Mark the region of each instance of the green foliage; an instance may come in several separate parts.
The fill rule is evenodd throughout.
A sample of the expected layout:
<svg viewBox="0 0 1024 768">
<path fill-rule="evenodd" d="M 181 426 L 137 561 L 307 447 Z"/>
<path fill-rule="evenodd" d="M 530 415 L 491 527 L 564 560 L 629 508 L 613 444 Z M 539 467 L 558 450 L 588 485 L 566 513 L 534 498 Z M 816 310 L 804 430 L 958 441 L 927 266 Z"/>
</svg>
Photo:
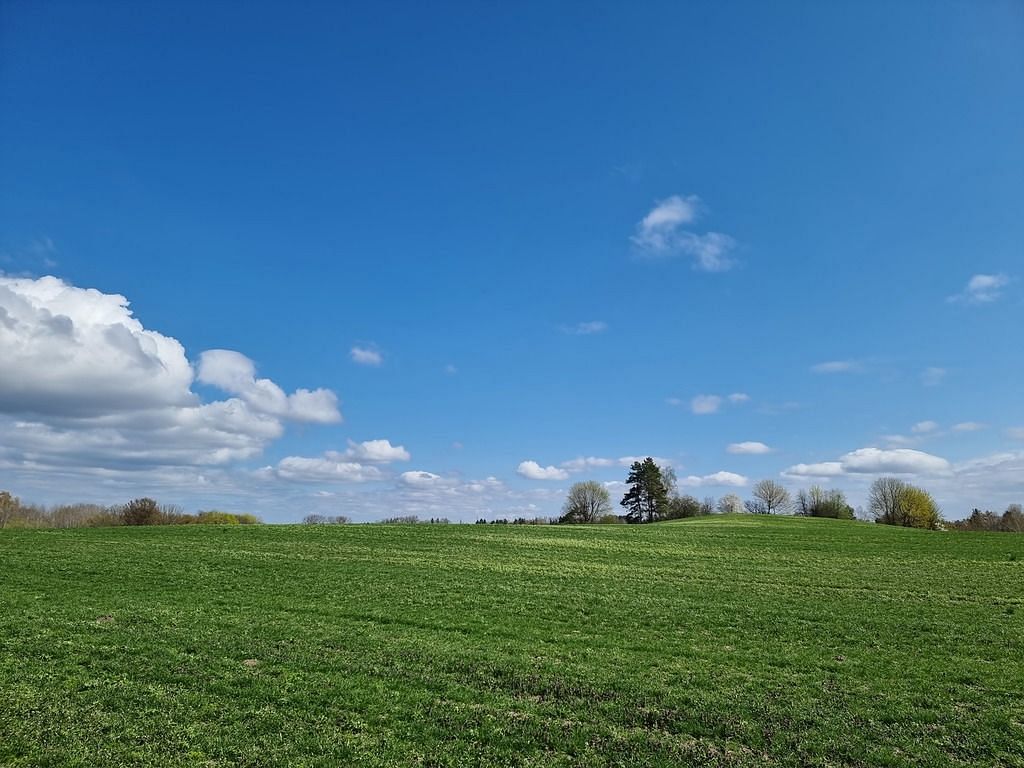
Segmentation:
<svg viewBox="0 0 1024 768">
<path fill-rule="evenodd" d="M 354 766 L 650 767 L 723 766 L 728 768 L 1022 766 L 1021 711 L 1024 537 L 952 534 L 815 519 L 716 515 L 651 526 L 234 526 L 0 531 L 0 766 Z"/>
<path fill-rule="evenodd" d="M 691 495 L 684 495 L 680 496 L 674 496 L 668 499 L 665 519 L 680 519 L 700 516 L 702 513 L 702 506 L 701 502 Z"/>
<path fill-rule="evenodd" d="M 662 477 L 662 471 L 650 456 L 641 461 L 636 461 L 632 465 L 626 482 L 630 487 L 619 504 L 627 509 L 627 521 L 634 523 L 648 523 L 663 519 L 668 510 L 668 493 Z"/>
<path fill-rule="evenodd" d="M 939 529 L 941 522 L 941 513 L 935 501 L 927 491 L 893 477 L 883 477 L 874 481 L 869 492 L 869 508 L 878 523 L 914 528 Z"/>
<path fill-rule="evenodd" d="M 795 503 L 796 513 L 800 515 L 838 519 L 854 519 L 854 509 L 847 503 L 844 493 L 839 490 L 825 490 L 818 486 L 812 486 L 809 490 L 799 490 Z"/>
</svg>

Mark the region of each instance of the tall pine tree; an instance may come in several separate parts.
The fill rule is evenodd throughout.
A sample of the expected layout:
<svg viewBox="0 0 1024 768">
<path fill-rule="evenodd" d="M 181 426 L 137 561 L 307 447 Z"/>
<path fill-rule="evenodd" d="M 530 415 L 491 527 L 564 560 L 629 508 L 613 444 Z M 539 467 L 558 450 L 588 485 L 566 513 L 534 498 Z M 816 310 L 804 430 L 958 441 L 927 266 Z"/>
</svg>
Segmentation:
<svg viewBox="0 0 1024 768">
<path fill-rule="evenodd" d="M 651 457 L 646 457 L 643 462 L 637 461 L 632 464 L 627 481 L 630 487 L 619 504 L 628 510 L 626 517 L 629 523 L 653 522 L 663 517 L 667 511 L 668 501 L 667 489 L 660 469 Z"/>
</svg>

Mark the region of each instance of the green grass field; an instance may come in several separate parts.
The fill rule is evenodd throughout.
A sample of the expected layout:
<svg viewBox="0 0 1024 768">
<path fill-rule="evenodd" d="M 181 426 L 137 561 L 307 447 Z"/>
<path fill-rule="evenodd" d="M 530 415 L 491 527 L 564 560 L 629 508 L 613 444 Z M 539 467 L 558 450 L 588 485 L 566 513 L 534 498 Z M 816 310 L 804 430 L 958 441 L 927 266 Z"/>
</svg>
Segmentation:
<svg viewBox="0 0 1024 768">
<path fill-rule="evenodd" d="M 1024 766 L 1024 536 L 927 532 L 829 520 L 716 517 L 650 526 L 543 527 L 495 526 L 181 527 L 0 531 L 0 766 L 358 765 L 509 766 L 613 765 Z"/>
</svg>

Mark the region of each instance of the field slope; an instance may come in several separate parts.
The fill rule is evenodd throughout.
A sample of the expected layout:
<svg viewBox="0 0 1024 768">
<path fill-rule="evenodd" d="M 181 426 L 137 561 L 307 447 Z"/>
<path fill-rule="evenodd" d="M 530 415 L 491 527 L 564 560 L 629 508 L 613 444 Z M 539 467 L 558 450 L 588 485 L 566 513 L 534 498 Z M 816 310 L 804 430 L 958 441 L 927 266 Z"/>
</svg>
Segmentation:
<svg viewBox="0 0 1024 768">
<path fill-rule="evenodd" d="M 0 766 L 432 765 L 613 765 L 1024 766 L 1024 536 L 925 532 L 827 520 L 718 517 L 651 526 L 559 527 L 454 526 L 198 527 L 0 531 Z"/>
</svg>

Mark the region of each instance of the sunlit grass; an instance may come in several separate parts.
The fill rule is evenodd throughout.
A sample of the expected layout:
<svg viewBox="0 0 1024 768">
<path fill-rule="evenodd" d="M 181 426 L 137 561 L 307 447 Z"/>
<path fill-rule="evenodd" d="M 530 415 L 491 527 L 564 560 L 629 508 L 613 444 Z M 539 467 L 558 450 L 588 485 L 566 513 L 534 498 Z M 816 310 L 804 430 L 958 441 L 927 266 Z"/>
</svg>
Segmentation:
<svg viewBox="0 0 1024 768">
<path fill-rule="evenodd" d="M 715 517 L 651 526 L 542 527 L 484 526 L 379 526 L 88 529 L 0 532 L 0 765 L 689 765 L 1024 765 L 1024 536 L 922 532 L 838 521 Z"/>
</svg>

